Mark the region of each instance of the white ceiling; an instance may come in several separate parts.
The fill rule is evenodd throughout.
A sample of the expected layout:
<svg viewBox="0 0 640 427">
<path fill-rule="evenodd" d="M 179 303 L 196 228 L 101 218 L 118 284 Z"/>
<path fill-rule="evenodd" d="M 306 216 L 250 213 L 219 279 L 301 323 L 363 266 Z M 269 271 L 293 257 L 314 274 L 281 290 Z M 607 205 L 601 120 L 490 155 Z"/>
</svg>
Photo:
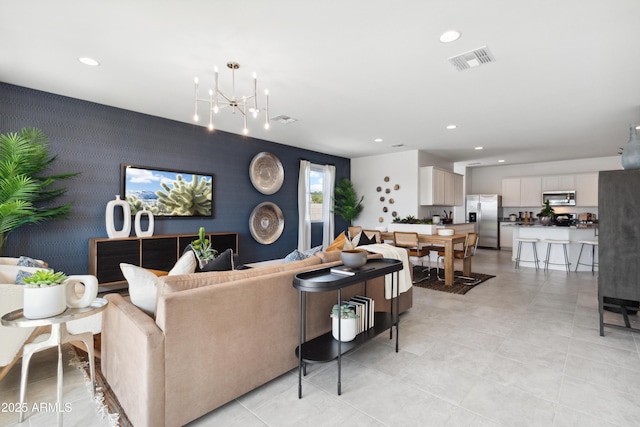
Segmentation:
<svg viewBox="0 0 640 427">
<path fill-rule="evenodd" d="M 231 93 L 231 73 L 224 65 L 231 60 L 242 64 L 236 75 L 237 95 L 249 95 L 252 71 L 258 72 L 258 90 L 270 90 L 271 117 L 284 114 L 299 120 L 286 126 L 272 122 L 269 132 L 258 123 L 248 125 L 253 137 L 351 158 L 407 150 L 423 150 L 451 161 L 495 165 L 500 158 L 507 164 L 608 156 L 615 156 L 628 140 L 629 125 L 640 121 L 640 0 L 418 0 L 410 1 L 352 0 L 225 0 L 157 1 L 4 0 L 0 4 L 0 81 L 189 123 L 193 115 L 193 77 L 199 76 L 202 96 L 213 84 L 213 66 L 219 66 L 221 91 Z M 497 62 L 460 72 L 448 62 L 449 57 L 487 45 Z M 242 118 L 224 110 L 216 119 L 217 129 L 241 134 Z M 461 30 L 462 36 L 457 42 L 442 44 L 438 36 L 447 29 Z M 82 56 L 90 56 L 101 62 L 100 67 L 87 67 L 76 60 Z M 450 123 L 459 126 L 453 131 L 445 129 Z"/>
</svg>

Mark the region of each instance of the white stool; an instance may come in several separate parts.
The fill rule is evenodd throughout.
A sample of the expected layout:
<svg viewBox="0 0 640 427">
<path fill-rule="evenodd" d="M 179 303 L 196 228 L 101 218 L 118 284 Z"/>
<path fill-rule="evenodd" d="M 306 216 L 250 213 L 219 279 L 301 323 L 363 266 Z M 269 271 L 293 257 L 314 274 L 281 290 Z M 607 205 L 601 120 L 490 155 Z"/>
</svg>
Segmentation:
<svg viewBox="0 0 640 427">
<path fill-rule="evenodd" d="M 516 262 L 515 267 L 518 270 L 521 259 L 521 251 L 522 243 L 531 243 L 532 245 L 535 264 L 536 271 L 539 269 L 539 260 L 537 254 L 537 249 L 536 247 L 539 240 L 534 238 L 518 238 L 514 239 L 518 242 L 518 247 L 515 262 Z"/>
<path fill-rule="evenodd" d="M 576 263 L 576 267 L 575 271 L 577 272 L 579 265 L 591 265 L 592 276 L 594 273 L 594 267 L 599 265 L 595 260 L 595 250 L 598 245 L 598 240 L 583 240 L 577 242 L 581 244 L 581 250 L 580 248 L 579 256 Z M 581 256 L 584 246 L 585 245 L 591 245 L 592 258 L 590 264 L 582 263 L 580 262 Z"/>
<path fill-rule="evenodd" d="M 567 245 L 571 243 L 569 240 L 545 239 L 544 242 L 547 243 L 547 248 L 544 271 L 548 270 L 551 249 L 552 245 L 561 244 L 563 248 L 564 256 L 565 261 L 564 264 L 554 264 L 557 265 L 565 265 L 567 272 L 570 272 L 570 264 L 568 260 L 567 249 Z M 555 263 L 550 263 L 553 264 Z"/>
</svg>

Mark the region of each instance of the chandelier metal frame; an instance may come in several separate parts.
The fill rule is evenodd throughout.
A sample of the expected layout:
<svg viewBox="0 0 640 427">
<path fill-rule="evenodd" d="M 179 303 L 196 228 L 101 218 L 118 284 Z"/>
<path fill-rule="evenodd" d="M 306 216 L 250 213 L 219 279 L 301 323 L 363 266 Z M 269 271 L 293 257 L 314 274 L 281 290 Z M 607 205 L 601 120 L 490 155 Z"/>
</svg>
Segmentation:
<svg viewBox="0 0 640 427">
<path fill-rule="evenodd" d="M 243 117 L 243 133 L 248 135 L 247 116 L 248 113 L 257 119 L 259 113 L 265 111 L 265 117 L 264 128 L 269 130 L 269 94 L 268 90 L 264 90 L 265 100 L 265 107 L 258 107 L 257 84 L 257 75 L 253 72 L 253 95 L 237 98 L 235 90 L 235 71 L 241 67 L 237 62 L 228 62 L 227 66 L 232 72 L 232 89 L 231 96 L 227 96 L 220 90 L 218 80 L 218 69 L 214 66 L 214 81 L 215 85 L 214 89 L 209 89 L 209 98 L 198 98 L 199 81 L 197 77 L 194 79 L 195 85 L 195 90 L 194 113 L 193 120 L 199 123 L 198 106 L 198 102 L 207 102 L 209 105 L 209 120 L 208 129 L 212 131 L 215 129 L 213 121 L 213 116 L 218 113 L 221 109 L 230 108 L 232 113 L 240 112 Z"/>
</svg>

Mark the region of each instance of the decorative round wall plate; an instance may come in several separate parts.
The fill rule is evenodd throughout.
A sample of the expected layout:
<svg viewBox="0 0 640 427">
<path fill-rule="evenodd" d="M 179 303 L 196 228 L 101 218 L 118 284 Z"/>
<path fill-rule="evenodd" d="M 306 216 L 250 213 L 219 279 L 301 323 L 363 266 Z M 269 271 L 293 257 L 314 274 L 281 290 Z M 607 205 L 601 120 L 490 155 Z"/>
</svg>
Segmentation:
<svg viewBox="0 0 640 427">
<path fill-rule="evenodd" d="M 271 202 L 263 202 L 255 207 L 250 215 L 249 226 L 252 237 L 258 242 L 262 244 L 270 244 L 276 241 L 282 233 L 284 226 L 284 218 L 281 209 L 275 204 Z"/>
<path fill-rule="evenodd" d="M 268 195 L 276 193 L 281 187 L 284 179 L 284 170 L 282 164 L 276 156 L 267 152 L 259 152 L 252 160 L 249 169 L 249 173 L 251 181 L 254 187 L 260 192 Z"/>
</svg>

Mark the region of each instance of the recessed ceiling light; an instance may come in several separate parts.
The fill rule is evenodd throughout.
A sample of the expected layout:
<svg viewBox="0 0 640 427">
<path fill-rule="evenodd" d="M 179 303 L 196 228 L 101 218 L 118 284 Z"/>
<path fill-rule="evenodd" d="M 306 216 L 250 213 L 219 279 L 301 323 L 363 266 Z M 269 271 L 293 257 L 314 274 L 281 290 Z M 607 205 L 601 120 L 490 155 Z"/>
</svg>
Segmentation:
<svg viewBox="0 0 640 427">
<path fill-rule="evenodd" d="M 506 161 L 504 159 L 500 159 L 499 161 L 498 159 L 498 163 L 503 163 Z"/>
<path fill-rule="evenodd" d="M 461 34 L 459 31 L 453 30 L 449 30 L 441 34 L 440 38 L 439 38 L 441 42 L 445 43 L 449 43 L 455 41 L 460 38 Z"/>
<path fill-rule="evenodd" d="M 475 147 L 475 150 L 481 150 L 484 148 L 482 146 L 479 146 Z"/>
<path fill-rule="evenodd" d="M 446 129 L 451 130 L 455 129 L 458 127 L 454 124 L 449 124 L 451 125 L 447 125 L 446 128 Z"/>
<path fill-rule="evenodd" d="M 378 142 L 383 142 L 383 139 L 381 138 L 377 138 L 373 140 L 375 141 L 374 142 L 380 143 Z"/>
<path fill-rule="evenodd" d="M 90 66 L 99 66 L 100 64 L 98 61 L 92 58 L 88 57 L 81 57 L 77 59 L 82 63 L 82 64 Z"/>
</svg>

